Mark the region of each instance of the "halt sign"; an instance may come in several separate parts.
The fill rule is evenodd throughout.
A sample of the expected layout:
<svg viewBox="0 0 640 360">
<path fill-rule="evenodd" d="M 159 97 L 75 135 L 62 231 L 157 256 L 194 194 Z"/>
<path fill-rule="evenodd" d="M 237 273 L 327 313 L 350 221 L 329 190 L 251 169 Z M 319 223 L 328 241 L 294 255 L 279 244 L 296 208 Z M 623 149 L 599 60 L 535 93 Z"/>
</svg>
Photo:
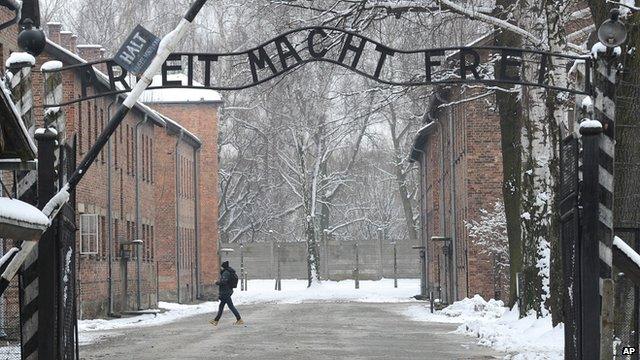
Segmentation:
<svg viewBox="0 0 640 360">
<path fill-rule="evenodd" d="M 137 75 L 141 75 L 150 64 L 156 54 L 158 48 L 160 43 L 160 39 L 140 25 L 137 26 L 128 37 L 125 42 L 115 55 L 114 61 L 125 69 L 130 73 Z"/>
</svg>

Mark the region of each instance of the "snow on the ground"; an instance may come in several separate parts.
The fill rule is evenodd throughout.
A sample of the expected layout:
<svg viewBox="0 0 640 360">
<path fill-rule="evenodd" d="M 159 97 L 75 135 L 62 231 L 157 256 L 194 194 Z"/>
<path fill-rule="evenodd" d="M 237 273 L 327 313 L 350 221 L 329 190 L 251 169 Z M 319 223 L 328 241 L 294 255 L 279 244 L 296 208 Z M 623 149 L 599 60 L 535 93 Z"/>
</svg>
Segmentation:
<svg viewBox="0 0 640 360">
<path fill-rule="evenodd" d="M 421 321 L 459 323 L 461 324 L 454 333 L 476 337 L 480 345 L 491 347 L 499 351 L 509 353 L 504 359 L 519 360 L 563 360 L 564 344 L 564 330 L 562 325 L 552 326 L 551 317 L 537 318 L 534 313 L 520 320 L 517 306 L 510 310 L 504 306 L 502 302 L 493 300 L 487 302 L 477 295 L 472 299 L 464 299 L 449 306 L 441 311 L 431 314 L 427 305 L 412 306 L 402 314 L 414 320 Z"/>
<path fill-rule="evenodd" d="M 354 281 L 324 281 L 307 289 L 307 280 L 281 280 L 281 291 L 275 291 L 275 280 L 248 280 L 248 291 L 240 291 L 240 287 L 234 290 L 233 300 L 235 305 L 242 305 L 266 303 L 287 304 L 293 304 L 307 302 L 400 302 L 413 301 L 412 297 L 420 292 L 420 279 L 398 279 L 398 289 L 393 287 L 393 279 L 384 279 L 380 281 L 360 281 L 360 289 L 354 289 Z M 108 319 L 82 320 L 78 321 L 80 344 L 84 345 L 100 341 L 105 338 L 120 335 L 119 330 L 164 325 L 188 317 L 216 312 L 218 307 L 218 302 L 207 302 L 199 304 L 189 305 L 161 302 L 158 307 L 163 311 L 156 313 L 146 314 L 116 319 Z"/>
<path fill-rule="evenodd" d="M 281 280 L 282 291 L 275 291 L 275 280 L 250 280 L 248 284 L 248 291 L 242 292 L 236 289 L 233 299 L 234 304 L 275 303 L 291 304 L 316 301 L 325 302 L 396 302 L 413 301 L 412 297 L 419 294 L 420 284 L 420 279 L 398 279 L 398 289 L 393 287 L 393 279 L 385 279 L 378 281 L 360 281 L 360 289 L 355 289 L 353 280 L 347 280 L 338 282 L 332 281 L 324 281 L 319 284 L 314 284 L 311 288 L 307 288 L 307 280 Z"/>
<path fill-rule="evenodd" d="M 183 318 L 213 312 L 217 307 L 217 303 L 211 302 L 207 302 L 199 304 L 187 305 L 163 302 L 159 302 L 159 308 L 165 311 L 157 313 L 151 313 L 129 317 L 113 319 L 104 319 L 82 320 L 78 321 L 79 340 L 81 345 L 92 343 L 109 336 L 118 335 L 118 333 L 104 334 L 108 331 L 164 325 L 178 320 Z"/>
</svg>

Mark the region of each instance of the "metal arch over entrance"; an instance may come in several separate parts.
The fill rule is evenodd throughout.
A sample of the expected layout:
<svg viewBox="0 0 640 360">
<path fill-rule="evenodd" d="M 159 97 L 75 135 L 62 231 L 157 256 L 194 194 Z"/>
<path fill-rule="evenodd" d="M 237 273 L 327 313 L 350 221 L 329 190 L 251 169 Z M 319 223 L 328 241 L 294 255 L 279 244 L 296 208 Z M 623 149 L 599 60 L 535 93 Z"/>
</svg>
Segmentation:
<svg viewBox="0 0 640 360">
<path fill-rule="evenodd" d="M 384 84 L 396 86 L 416 86 L 446 84 L 479 83 L 488 85 L 513 84 L 542 87 L 558 91 L 580 94 L 591 94 L 589 73 L 592 66 L 592 58 L 532 50 L 489 46 L 467 47 L 450 47 L 414 50 L 400 50 L 388 47 L 376 41 L 351 31 L 329 27 L 305 27 L 286 32 L 267 42 L 245 51 L 228 53 L 172 53 L 162 67 L 162 82 L 160 86 L 153 85 L 147 89 L 172 88 L 196 88 L 216 90 L 241 90 L 261 84 L 310 62 L 326 62 L 341 66 L 361 75 Z M 117 63 L 117 59 L 108 59 L 57 69 L 52 71 L 80 70 L 84 97 L 57 104 L 45 104 L 44 107 L 64 106 L 84 100 L 131 91 L 130 75 Z M 574 87 L 559 87 L 548 83 L 546 74 L 554 67 L 577 62 L 584 63 L 586 68 L 584 81 Z M 97 81 L 99 75 L 94 68 L 97 64 L 106 69 L 107 77 L 100 80 L 108 84 L 107 91 L 90 95 L 86 94 L 86 89 Z M 186 71 L 187 83 L 171 81 L 167 75 L 176 71 Z M 402 58 L 403 63 L 412 65 L 404 67 L 404 71 L 391 71 L 391 58 Z M 531 70 L 533 79 L 522 78 L 525 63 Z M 216 75 L 222 71 L 235 72 L 234 76 L 222 78 Z"/>
</svg>

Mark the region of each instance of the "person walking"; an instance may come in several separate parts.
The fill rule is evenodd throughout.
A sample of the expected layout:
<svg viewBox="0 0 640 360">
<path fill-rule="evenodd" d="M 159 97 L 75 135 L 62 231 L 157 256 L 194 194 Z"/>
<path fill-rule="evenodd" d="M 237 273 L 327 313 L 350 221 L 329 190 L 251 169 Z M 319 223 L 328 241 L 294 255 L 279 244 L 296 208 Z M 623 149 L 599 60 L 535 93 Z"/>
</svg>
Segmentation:
<svg viewBox="0 0 640 360">
<path fill-rule="evenodd" d="M 233 304 L 231 297 L 233 293 L 233 289 L 237 287 L 238 277 L 235 270 L 229 266 L 229 262 L 225 260 L 222 264 L 220 279 L 214 284 L 219 285 L 219 307 L 217 315 L 210 323 L 217 326 L 223 312 L 225 304 L 227 305 L 237 319 L 234 325 L 242 325 L 244 323 L 238 311 Z"/>
</svg>

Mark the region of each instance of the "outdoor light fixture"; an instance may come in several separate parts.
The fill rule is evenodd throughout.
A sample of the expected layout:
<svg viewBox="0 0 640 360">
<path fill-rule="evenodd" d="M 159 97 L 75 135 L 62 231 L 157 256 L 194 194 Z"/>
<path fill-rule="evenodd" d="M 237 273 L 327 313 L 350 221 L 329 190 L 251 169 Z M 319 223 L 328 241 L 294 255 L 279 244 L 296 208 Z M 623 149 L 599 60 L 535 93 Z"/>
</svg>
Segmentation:
<svg viewBox="0 0 640 360">
<path fill-rule="evenodd" d="M 22 22 L 23 29 L 18 36 L 17 42 L 20 47 L 25 51 L 35 57 L 42 53 L 46 45 L 46 37 L 44 33 L 41 29 L 34 28 L 34 24 L 31 19 L 27 18 Z"/>
<path fill-rule="evenodd" d="M 620 13 L 618 9 L 612 9 L 610 13 L 610 18 L 601 24 L 599 28 L 597 33 L 599 41 L 604 45 L 609 48 L 614 48 L 621 45 L 625 42 L 627 37 L 627 33 L 624 24 L 619 19 Z"/>
</svg>

